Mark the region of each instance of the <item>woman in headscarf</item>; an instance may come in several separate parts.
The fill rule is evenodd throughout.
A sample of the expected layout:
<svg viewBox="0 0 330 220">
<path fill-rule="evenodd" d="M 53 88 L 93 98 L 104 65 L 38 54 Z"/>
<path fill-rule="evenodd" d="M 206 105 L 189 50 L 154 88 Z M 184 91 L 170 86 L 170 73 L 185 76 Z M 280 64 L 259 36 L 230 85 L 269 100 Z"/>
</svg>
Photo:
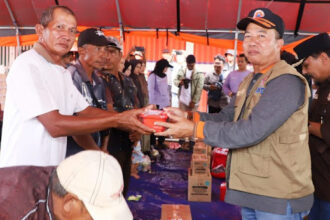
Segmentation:
<svg viewBox="0 0 330 220">
<path fill-rule="evenodd" d="M 158 61 L 157 61 L 154 69 L 150 74 L 148 78 L 149 103 L 152 104 L 156 105 L 158 109 L 162 109 L 166 107 L 170 106 L 170 100 L 168 88 L 167 77 L 166 72 L 168 67 L 172 68 L 172 67 L 166 59 L 162 59 Z M 163 148 L 167 146 L 164 143 L 165 138 L 163 137 L 158 137 L 158 148 Z M 156 142 L 155 137 L 154 135 L 151 135 L 151 146 L 155 146 Z"/>
</svg>

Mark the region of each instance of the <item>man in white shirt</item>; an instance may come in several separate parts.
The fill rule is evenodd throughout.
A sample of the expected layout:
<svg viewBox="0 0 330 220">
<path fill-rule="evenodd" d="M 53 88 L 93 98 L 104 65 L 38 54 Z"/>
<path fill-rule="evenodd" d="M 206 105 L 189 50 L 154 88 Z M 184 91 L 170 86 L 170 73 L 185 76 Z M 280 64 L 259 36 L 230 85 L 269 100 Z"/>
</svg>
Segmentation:
<svg viewBox="0 0 330 220">
<path fill-rule="evenodd" d="M 174 81 L 174 84 L 179 87 L 179 107 L 180 109 L 190 111 L 197 110 L 203 88 L 204 82 L 204 75 L 203 73 L 196 70 L 195 67 L 196 60 L 194 55 L 188 55 L 186 59 L 187 67 L 185 68 L 180 69 Z"/>
<path fill-rule="evenodd" d="M 120 127 L 145 133 L 153 131 L 138 121 L 137 116 L 143 109 L 125 112 L 120 114 L 107 112 L 96 108 L 90 107 L 72 83 L 71 75 L 61 64 L 63 55 L 69 52 L 75 40 L 77 29 L 77 23 L 74 13 L 68 8 L 64 6 L 53 6 L 43 12 L 39 23 L 35 26 L 39 39 L 33 49 L 20 55 L 13 64 L 7 79 L 7 89 L 0 159 L 0 167 L 5 167 L 23 165 L 48 166 L 57 165 L 64 159 L 66 151 L 66 136 L 71 135 L 82 141 L 84 149 L 99 149 L 92 140 L 91 136 L 86 134 L 112 127 Z"/>
</svg>

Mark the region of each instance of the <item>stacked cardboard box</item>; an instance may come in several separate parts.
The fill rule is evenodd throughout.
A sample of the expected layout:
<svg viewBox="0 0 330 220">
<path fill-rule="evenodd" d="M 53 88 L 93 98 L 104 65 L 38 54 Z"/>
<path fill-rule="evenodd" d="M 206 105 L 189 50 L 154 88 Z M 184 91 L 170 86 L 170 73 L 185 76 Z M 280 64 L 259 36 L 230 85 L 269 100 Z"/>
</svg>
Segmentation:
<svg viewBox="0 0 330 220">
<path fill-rule="evenodd" d="M 210 159 L 208 146 L 203 143 L 196 143 L 194 147 L 191 163 L 191 167 L 188 171 L 188 201 L 196 201 L 209 202 L 211 201 L 212 183 L 212 177 L 210 173 Z"/>
<path fill-rule="evenodd" d="M 207 174 L 210 170 L 210 161 L 208 156 L 204 154 L 193 154 L 192 156 L 191 165 L 192 173 L 193 175 L 200 174 Z"/>
<path fill-rule="evenodd" d="M 161 220 L 192 220 L 191 212 L 190 210 L 190 206 L 188 205 L 168 204 L 163 204 L 162 207 L 161 216 Z"/>
<path fill-rule="evenodd" d="M 209 171 L 205 174 L 201 174 L 193 175 L 191 169 L 189 169 L 188 172 L 188 200 L 190 201 L 209 202 L 211 201 L 212 187 L 212 176 L 210 175 L 210 171 Z"/>
</svg>

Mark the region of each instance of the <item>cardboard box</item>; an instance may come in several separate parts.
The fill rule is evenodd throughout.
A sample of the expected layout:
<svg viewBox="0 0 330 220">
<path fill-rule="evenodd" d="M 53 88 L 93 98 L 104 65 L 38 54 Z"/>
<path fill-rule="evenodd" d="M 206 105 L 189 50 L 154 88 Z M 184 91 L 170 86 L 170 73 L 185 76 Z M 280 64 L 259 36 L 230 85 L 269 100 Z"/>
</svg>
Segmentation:
<svg viewBox="0 0 330 220">
<path fill-rule="evenodd" d="M 210 169 L 210 159 L 207 155 L 203 154 L 193 154 L 192 157 L 191 162 L 191 166 L 192 172 L 194 175 L 199 174 L 206 174 Z"/>
<path fill-rule="evenodd" d="M 211 157 L 212 153 L 212 147 L 210 145 L 206 145 L 207 151 L 207 155 Z"/>
<path fill-rule="evenodd" d="M 207 155 L 207 148 L 205 144 L 201 142 L 197 142 L 199 143 L 196 143 L 193 149 L 193 154 L 203 154 Z"/>
<path fill-rule="evenodd" d="M 212 152 L 212 148 L 211 146 L 206 144 L 203 142 L 196 142 L 196 143 L 193 149 L 193 153 L 196 154 L 194 153 L 199 154 L 205 154 L 209 156 L 211 156 Z"/>
<path fill-rule="evenodd" d="M 189 169 L 188 172 L 188 201 L 211 202 L 212 186 L 212 178 L 209 171 L 204 175 L 193 175 L 191 169 Z"/>
<path fill-rule="evenodd" d="M 189 205 L 173 204 L 163 204 L 162 207 L 161 216 L 161 220 L 192 220 L 191 212 L 190 207 Z"/>
</svg>

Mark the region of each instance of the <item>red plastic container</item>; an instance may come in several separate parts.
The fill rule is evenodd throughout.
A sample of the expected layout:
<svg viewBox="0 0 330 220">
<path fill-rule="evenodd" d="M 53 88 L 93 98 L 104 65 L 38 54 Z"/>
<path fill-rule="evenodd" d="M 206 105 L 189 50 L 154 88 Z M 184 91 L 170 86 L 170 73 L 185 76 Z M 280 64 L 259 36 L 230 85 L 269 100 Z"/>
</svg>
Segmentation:
<svg viewBox="0 0 330 220">
<path fill-rule="evenodd" d="M 211 172 L 212 176 L 218 178 L 225 178 L 225 172 L 228 150 L 229 149 L 216 147 L 213 151 L 212 153 Z"/>
<path fill-rule="evenodd" d="M 224 201 L 226 192 L 226 182 L 222 182 L 224 183 L 221 183 L 220 188 L 220 200 L 223 201 Z"/>
<path fill-rule="evenodd" d="M 156 132 L 161 132 L 166 130 L 166 128 L 162 126 L 156 125 L 153 123 L 158 122 L 166 122 L 168 118 L 167 114 L 163 111 L 159 110 L 149 110 L 139 115 L 139 117 L 142 123 L 151 128 L 155 129 Z"/>
</svg>

